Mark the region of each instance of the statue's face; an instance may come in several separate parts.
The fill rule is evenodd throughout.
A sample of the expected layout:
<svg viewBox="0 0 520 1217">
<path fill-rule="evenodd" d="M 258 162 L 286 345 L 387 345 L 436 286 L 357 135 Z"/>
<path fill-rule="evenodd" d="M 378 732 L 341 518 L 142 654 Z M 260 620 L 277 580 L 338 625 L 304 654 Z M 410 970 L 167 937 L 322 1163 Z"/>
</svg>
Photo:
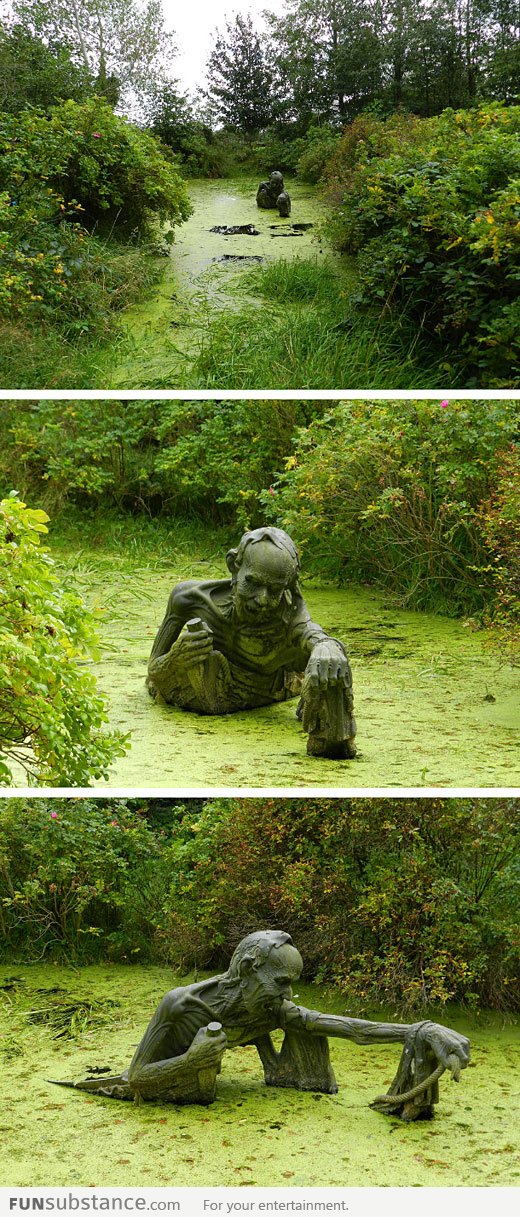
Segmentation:
<svg viewBox="0 0 520 1217">
<path fill-rule="evenodd" d="M 265 961 L 245 974 L 241 979 L 241 995 L 247 1010 L 253 1014 L 276 1013 L 283 1000 L 290 1000 L 292 996 L 292 986 L 300 977 L 303 965 L 302 958 L 295 947 L 285 943 L 283 946 L 273 949 Z"/>
<path fill-rule="evenodd" d="M 281 602 L 290 600 L 289 586 L 294 578 L 295 570 L 289 555 L 266 540 L 249 545 L 246 549 L 234 583 L 233 591 L 235 610 L 240 620 L 263 622 L 272 618 L 279 618 Z"/>
</svg>

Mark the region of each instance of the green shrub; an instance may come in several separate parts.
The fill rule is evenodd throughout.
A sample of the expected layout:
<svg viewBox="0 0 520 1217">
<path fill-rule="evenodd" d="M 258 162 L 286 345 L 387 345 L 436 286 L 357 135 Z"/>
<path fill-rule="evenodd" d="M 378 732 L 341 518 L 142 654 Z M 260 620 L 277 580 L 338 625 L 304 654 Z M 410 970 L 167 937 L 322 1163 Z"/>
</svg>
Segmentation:
<svg viewBox="0 0 520 1217">
<path fill-rule="evenodd" d="M 184 184 L 167 151 L 153 136 L 114 114 L 111 108 L 103 99 L 94 98 L 82 103 L 68 100 L 45 114 L 35 110 L 26 111 L 17 116 L 0 115 L 0 189 L 7 190 L 18 205 L 28 196 L 32 199 L 36 189 L 43 184 L 58 196 L 65 210 L 72 206 L 82 211 L 84 222 L 112 227 L 115 222 L 127 231 L 145 229 L 152 217 L 178 224 L 190 214 L 190 206 Z"/>
<path fill-rule="evenodd" d="M 263 924 L 290 931 L 304 958 L 306 976 L 339 986 L 362 1009 L 386 1002 L 408 1011 L 453 1000 L 518 1010 L 520 959 L 514 914 L 519 894 L 519 820 L 515 800 L 433 799 L 394 801 L 366 799 L 258 799 L 216 800 L 205 807 L 177 861 L 172 879 L 166 932 L 172 944 L 173 959 L 183 966 L 215 967 L 223 965 L 242 936 Z"/>
<path fill-rule="evenodd" d="M 30 509 L 14 495 L 0 502 L 0 565 L 2 572 L 0 595 L 0 783 L 11 785 L 13 762 L 22 768 L 30 779 L 42 785 L 87 786 L 92 778 L 108 777 L 109 764 L 126 750 L 125 739 L 118 733 L 104 733 L 102 729 L 107 719 L 103 699 L 97 695 L 94 678 L 83 665 L 96 648 L 94 620 L 79 595 L 59 585 L 49 553 L 40 546 L 41 534 L 47 533 L 47 513 Z"/>
<path fill-rule="evenodd" d="M 316 184 L 322 179 L 327 167 L 339 144 L 341 134 L 327 126 L 319 126 L 313 125 L 309 129 L 302 144 L 303 146 L 297 162 L 297 176 L 308 183 Z"/>
<path fill-rule="evenodd" d="M 504 650 L 515 658 L 520 650 L 520 453 L 517 446 L 512 444 L 509 450 L 504 452 L 489 500 L 481 505 L 478 515 L 478 525 L 484 538 L 488 559 L 486 573 L 492 582 L 493 599 L 486 613 L 486 618 Z"/>
<path fill-rule="evenodd" d="M 118 232 L 145 232 L 154 217 L 179 224 L 191 212 L 185 188 L 174 165 L 166 159 L 155 139 L 116 116 L 105 102 L 96 99 L 80 104 L 70 100 L 45 115 L 35 110 L 0 117 L 0 315 L 14 323 L 58 325 L 68 339 L 90 331 L 103 338 L 112 331 L 115 311 L 131 303 L 158 274 L 157 264 L 143 251 L 89 234 L 84 225 L 116 228 Z"/>
<path fill-rule="evenodd" d="M 157 263 L 146 250 L 105 241 L 87 233 L 76 221 L 77 206 L 66 209 L 58 196 L 48 189 L 31 194 L 26 193 L 16 202 L 6 193 L 0 195 L 0 315 L 12 322 L 28 326 L 37 325 L 58 326 L 65 337 L 72 339 L 88 333 L 99 338 L 108 337 L 113 331 L 116 312 L 133 302 L 159 275 Z"/>
<path fill-rule="evenodd" d="M 0 800 L 0 901 L 3 941 L 9 953 L 27 959 L 49 958 L 85 963 L 100 958 L 153 959 L 153 933 L 161 913 L 161 903 L 168 886 L 167 858 L 162 837 L 150 829 L 142 813 L 127 807 L 123 801 L 56 800 L 13 800 Z"/>
<path fill-rule="evenodd" d="M 170 513 L 196 513 L 207 519 L 230 520 L 242 526 L 261 510 L 258 498 L 290 451 L 294 430 L 322 411 L 322 405 L 302 402 L 257 402 L 253 410 L 248 402 L 146 402 L 106 401 L 102 412 L 95 401 L 6 403 L 1 422 L 0 485 L 12 486 L 13 475 L 26 493 L 44 494 L 48 507 L 55 511 L 70 500 L 89 505 L 109 504 L 133 510 Z"/>
<path fill-rule="evenodd" d="M 414 317 L 435 343 L 442 343 L 446 352 L 443 373 L 452 379 L 462 366 L 467 382 L 514 386 L 520 375 L 517 286 L 520 269 L 520 145 L 518 139 L 520 108 L 494 106 L 466 112 L 445 111 L 438 118 L 382 123 L 375 119 L 356 120 L 329 169 L 329 181 L 338 205 L 330 230 L 339 249 L 359 255 L 360 289 L 351 304 L 376 306 L 380 312 L 403 312 Z"/>
<path fill-rule="evenodd" d="M 264 496 L 265 510 L 290 532 L 306 552 L 306 566 L 341 582 L 369 580 L 391 592 L 403 605 L 452 613 L 481 610 L 493 592 L 485 537 L 480 524 L 480 508 L 496 485 L 503 454 L 516 433 L 518 411 L 515 402 L 391 402 L 341 403 L 301 432 L 273 496 Z"/>
</svg>

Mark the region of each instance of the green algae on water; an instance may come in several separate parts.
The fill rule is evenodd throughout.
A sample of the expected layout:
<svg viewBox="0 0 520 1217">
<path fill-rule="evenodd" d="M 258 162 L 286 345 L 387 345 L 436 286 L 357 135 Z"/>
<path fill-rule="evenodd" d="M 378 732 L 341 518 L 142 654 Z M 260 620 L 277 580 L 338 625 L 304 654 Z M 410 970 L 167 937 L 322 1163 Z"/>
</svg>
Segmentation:
<svg viewBox="0 0 520 1217">
<path fill-rule="evenodd" d="M 259 258 L 266 265 L 281 258 L 312 257 L 323 259 L 324 242 L 319 230 L 324 216 L 324 207 L 311 187 L 299 182 L 288 182 L 293 204 L 292 220 L 280 221 L 277 212 L 259 210 L 256 204 L 257 183 L 253 179 L 220 180 L 191 180 L 188 184 L 194 214 L 177 231 L 163 279 L 152 299 L 128 310 L 122 319 L 127 338 L 122 343 L 121 360 L 111 374 L 111 386 L 128 388 L 145 387 L 161 382 L 176 387 L 190 384 L 190 366 L 211 323 L 211 316 L 223 309 L 232 310 L 255 302 L 244 283 L 253 263 L 242 259 Z M 212 232 L 214 226 L 253 225 L 259 232 L 258 236 L 236 235 L 230 236 Z M 292 221 L 309 223 L 311 227 L 291 237 L 284 235 L 292 231 Z"/>
<path fill-rule="evenodd" d="M 79 969 L 52 966 L 11 964 L 8 970 L 23 979 L 15 995 L 3 994 L 0 1006 L 0 1049 L 4 1094 L 1 1123 L 4 1149 L 0 1171 L 1 1186 L 233 1186 L 244 1184 L 263 1186 L 507 1186 L 520 1181 L 520 1114 L 515 1097 L 520 1059 L 520 1026 L 517 1019 L 504 1027 L 496 1014 L 473 1016 L 455 1008 L 435 1016 L 471 1037 L 474 1067 L 463 1072 L 459 1085 L 441 1079 L 441 1099 L 434 1121 L 408 1125 L 370 1110 L 367 1104 L 393 1079 L 399 1053 L 395 1045 L 359 1046 L 332 1040 L 331 1053 L 340 1091 L 334 1096 L 266 1088 L 255 1048 L 244 1048 L 225 1054 L 215 1104 L 208 1108 L 122 1103 L 48 1085 L 48 1077 L 80 1079 L 94 1066 L 120 1071 L 129 1061 L 155 1007 L 166 990 L 193 977 L 175 977 L 165 968 L 106 964 Z M 25 1015 L 34 1003 L 35 989 L 58 988 L 102 1002 L 118 1000 L 113 1019 L 77 1032 L 74 1038 L 55 1040 L 47 1027 L 29 1023 Z M 309 1007 L 347 1014 L 342 998 L 305 983 L 298 988 L 299 999 Z"/>
<path fill-rule="evenodd" d="M 111 768 L 111 785 L 130 787 L 249 788 L 470 787 L 512 787 L 520 784 L 518 672 L 484 646 L 485 633 L 466 628 L 462 621 L 394 609 L 382 595 L 362 588 L 338 589 L 307 583 L 303 591 L 313 618 L 345 643 L 352 662 L 358 735 L 358 757 L 353 761 L 334 761 L 306 756 L 306 739 L 295 716 L 296 700 L 221 717 L 199 716 L 150 699 L 145 686 L 147 660 L 173 584 L 182 579 L 224 577 L 224 561 L 179 553 L 151 568 L 131 563 L 127 554 L 96 556 L 91 567 L 84 551 L 83 589 L 91 604 L 106 608 L 102 630 L 103 658 L 95 667 L 100 691 L 108 699 L 110 726 L 131 732 L 131 751 Z"/>
</svg>

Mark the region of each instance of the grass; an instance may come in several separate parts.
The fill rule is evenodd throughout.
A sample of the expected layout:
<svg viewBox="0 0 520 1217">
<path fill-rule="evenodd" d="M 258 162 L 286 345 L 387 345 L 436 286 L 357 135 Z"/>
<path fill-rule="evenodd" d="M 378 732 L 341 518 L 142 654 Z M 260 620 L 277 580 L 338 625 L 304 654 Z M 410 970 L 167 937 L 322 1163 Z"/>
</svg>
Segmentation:
<svg viewBox="0 0 520 1217">
<path fill-rule="evenodd" d="M 222 554 L 236 538 L 236 528 L 231 525 L 227 528 L 196 519 L 151 517 L 144 514 L 125 517 L 118 508 L 83 511 L 69 503 L 63 511 L 53 517 L 50 538 L 51 551 L 56 558 L 66 558 L 69 565 L 71 552 L 75 554 L 75 566 L 81 569 L 83 563 L 108 562 L 108 569 L 113 571 L 115 565 L 130 570 L 133 578 L 136 566 L 171 568 L 177 561 L 221 562 Z"/>
<path fill-rule="evenodd" d="M 0 383 L 3 388 L 29 389 L 36 388 L 89 388 L 106 386 L 110 378 L 110 368 L 120 336 L 118 314 L 146 295 L 157 282 L 163 272 L 163 262 L 154 246 L 122 246 L 119 241 L 89 237 L 89 252 L 81 280 L 71 285 L 66 301 L 54 315 L 43 320 L 25 319 L 16 321 L 4 320 L 0 325 Z"/>
<path fill-rule="evenodd" d="M 247 288 L 262 299 L 262 307 L 250 303 L 239 311 L 220 311 L 212 316 L 210 325 L 205 327 L 192 372 L 193 387 L 216 388 L 275 388 L 288 389 L 372 388 L 395 389 L 432 387 L 435 375 L 435 361 L 427 344 L 410 325 L 358 316 L 348 305 L 348 292 L 353 285 L 349 279 L 340 278 L 331 262 L 312 259 L 296 259 L 290 262 L 282 260 L 264 268 L 255 269 L 247 278 Z"/>
</svg>

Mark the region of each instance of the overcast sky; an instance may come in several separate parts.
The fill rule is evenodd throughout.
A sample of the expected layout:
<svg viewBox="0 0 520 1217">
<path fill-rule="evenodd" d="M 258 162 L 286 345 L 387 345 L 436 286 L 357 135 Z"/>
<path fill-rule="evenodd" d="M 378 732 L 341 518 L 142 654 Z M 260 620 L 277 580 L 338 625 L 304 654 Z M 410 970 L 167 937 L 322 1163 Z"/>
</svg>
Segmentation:
<svg viewBox="0 0 520 1217">
<path fill-rule="evenodd" d="M 172 73 L 180 82 L 183 88 L 194 93 L 203 80 L 206 62 L 212 47 L 212 35 L 216 28 L 224 30 L 226 17 L 233 19 L 237 13 L 251 14 L 255 26 L 260 32 L 265 26 L 261 17 L 263 11 L 268 10 L 280 15 L 286 10 L 284 0 L 162 0 L 166 26 L 175 32 L 178 52 L 172 66 Z"/>
</svg>

